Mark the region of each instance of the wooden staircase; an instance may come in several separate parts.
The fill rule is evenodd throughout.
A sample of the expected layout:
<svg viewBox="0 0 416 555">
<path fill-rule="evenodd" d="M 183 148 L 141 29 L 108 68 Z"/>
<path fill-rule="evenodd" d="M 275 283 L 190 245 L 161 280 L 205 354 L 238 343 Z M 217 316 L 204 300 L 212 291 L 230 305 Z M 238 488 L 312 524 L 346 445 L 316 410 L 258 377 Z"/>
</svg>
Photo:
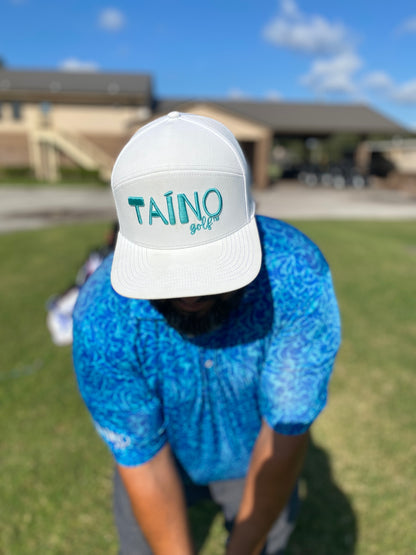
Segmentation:
<svg viewBox="0 0 416 555">
<path fill-rule="evenodd" d="M 86 138 L 79 135 L 71 134 L 49 128 L 39 128 L 32 131 L 30 137 L 30 149 L 32 162 L 35 172 L 36 177 L 41 180 L 52 182 L 59 180 L 59 171 L 58 152 L 62 152 L 67 157 L 76 164 L 82 168 L 93 171 L 97 171 L 100 177 L 104 181 L 110 181 L 112 169 L 114 162 L 113 158 Z"/>
</svg>

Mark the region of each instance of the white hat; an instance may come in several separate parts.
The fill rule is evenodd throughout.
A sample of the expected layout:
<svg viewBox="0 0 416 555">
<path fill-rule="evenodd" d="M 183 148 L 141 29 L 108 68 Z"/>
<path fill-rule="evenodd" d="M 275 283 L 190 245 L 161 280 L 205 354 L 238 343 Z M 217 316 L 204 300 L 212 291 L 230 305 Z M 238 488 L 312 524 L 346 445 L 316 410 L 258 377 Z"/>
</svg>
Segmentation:
<svg viewBox="0 0 416 555">
<path fill-rule="evenodd" d="M 258 274 L 261 264 L 261 247 L 254 215 L 255 206 L 250 193 L 250 182 L 247 164 L 241 149 L 232 133 L 220 123 L 212 119 L 185 113 L 173 112 L 140 128 L 119 154 L 113 169 L 112 186 L 120 227 L 112 265 L 111 282 L 117 293 L 130 298 L 155 299 L 210 295 L 236 290 L 250 283 Z"/>
</svg>

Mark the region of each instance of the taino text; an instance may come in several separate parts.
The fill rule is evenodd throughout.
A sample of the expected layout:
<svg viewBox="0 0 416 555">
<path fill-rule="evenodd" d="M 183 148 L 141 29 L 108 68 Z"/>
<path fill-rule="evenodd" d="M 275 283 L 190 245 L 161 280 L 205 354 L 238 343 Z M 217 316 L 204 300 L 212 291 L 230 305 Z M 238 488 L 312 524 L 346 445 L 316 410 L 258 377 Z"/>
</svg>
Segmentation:
<svg viewBox="0 0 416 555">
<path fill-rule="evenodd" d="M 143 218 L 147 219 L 149 225 L 153 225 L 155 217 L 165 225 L 189 224 L 189 215 L 193 213 L 196 218 L 202 224 L 191 224 L 191 234 L 194 234 L 197 229 L 192 231 L 193 226 L 203 229 L 211 229 L 212 222 L 218 220 L 223 207 L 223 201 L 222 196 L 219 190 L 215 188 L 210 188 L 203 194 L 201 200 L 198 192 L 194 192 L 193 200 L 189 199 L 186 194 L 182 193 L 173 195 L 173 191 L 169 191 L 156 201 L 154 197 L 151 197 L 146 201 L 144 197 L 137 197 L 133 196 L 128 198 L 129 205 L 135 208 L 138 224 L 143 225 Z"/>
</svg>

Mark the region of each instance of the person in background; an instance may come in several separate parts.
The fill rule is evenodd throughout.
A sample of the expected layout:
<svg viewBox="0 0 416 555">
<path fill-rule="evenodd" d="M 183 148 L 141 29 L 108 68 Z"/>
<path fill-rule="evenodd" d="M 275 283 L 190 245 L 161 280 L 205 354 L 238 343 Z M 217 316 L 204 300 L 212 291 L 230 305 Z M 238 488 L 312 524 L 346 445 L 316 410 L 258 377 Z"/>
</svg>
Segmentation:
<svg viewBox="0 0 416 555">
<path fill-rule="evenodd" d="M 228 555 L 282 554 L 293 529 L 297 502 L 296 486 L 307 450 L 309 429 L 326 403 L 329 380 L 340 341 L 339 312 L 328 265 L 317 246 L 301 232 L 281 221 L 255 215 L 255 206 L 250 193 L 250 172 L 237 140 L 227 128 L 211 118 L 175 112 L 146 124 L 134 135 L 120 153 L 112 172 L 112 187 L 120 228 L 114 254 L 108 257 L 82 288 L 75 308 L 73 358 L 79 388 L 97 431 L 109 447 L 115 459 L 114 508 L 122 555 L 191 555 L 194 551 L 186 506 L 208 496 L 222 508 L 229 537 L 224 552 Z"/>
<path fill-rule="evenodd" d="M 46 324 L 54 344 L 60 346 L 71 345 L 73 337 L 73 320 L 72 322 L 73 311 L 78 297 L 80 289 L 108 255 L 113 252 L 118 231 L 118 223 L 116 220 L 112 225 L 107 235 L 105 244 L 89 252 L 87 257 L 77 272 L 74 282 L 62 292 L 49 298 L 46 304 Z"/>
</svg>

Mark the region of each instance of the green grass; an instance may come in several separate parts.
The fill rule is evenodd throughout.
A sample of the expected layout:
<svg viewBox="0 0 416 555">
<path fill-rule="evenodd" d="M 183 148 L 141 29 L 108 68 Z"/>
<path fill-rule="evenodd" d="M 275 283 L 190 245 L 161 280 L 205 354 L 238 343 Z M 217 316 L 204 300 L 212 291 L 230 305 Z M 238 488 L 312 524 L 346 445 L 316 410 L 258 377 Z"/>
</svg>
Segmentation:
<svg viewBox="0 0 416 555">
<path fill-rule="evenodd" d="M 298 226 L 318 243 L 330 262 L 342 313 L 343 341 L 331 386 L 328 406 L 313 428 L 313 440 L 301 482 L 303 502 L 297 527 L 287 555 L 381 555 L 410 555 L 416 553 L 416 437 L 416 222 L 298 222 Z M 0 483 L 0 554 L 5 555 L 99 555 L 117 553 L 117 544 L 111 510 L 112 459 L 93 429 L 78 393 L 72 369 L 70 348 L 52 345 L 45 323 L 47 298 L 70 284 L 89 249 L 102 243 L 110 224 L 102 222 L 0 236 L 0 256 L 3 264 L 0 278 L 2 347 L 0 351 L 0 456 L 2 475 Z M 224 534 L 221 517 L 209 503 L 192 510 L 191 518 L 201 555 L 219 555 L 223 553 Z"/>
</svg>

